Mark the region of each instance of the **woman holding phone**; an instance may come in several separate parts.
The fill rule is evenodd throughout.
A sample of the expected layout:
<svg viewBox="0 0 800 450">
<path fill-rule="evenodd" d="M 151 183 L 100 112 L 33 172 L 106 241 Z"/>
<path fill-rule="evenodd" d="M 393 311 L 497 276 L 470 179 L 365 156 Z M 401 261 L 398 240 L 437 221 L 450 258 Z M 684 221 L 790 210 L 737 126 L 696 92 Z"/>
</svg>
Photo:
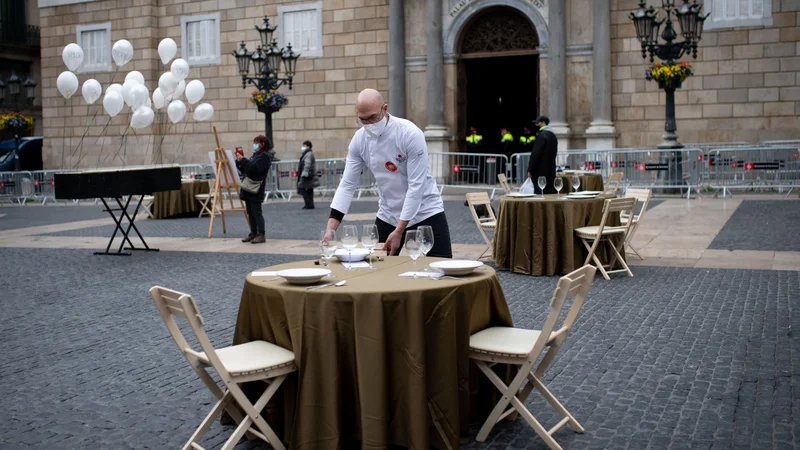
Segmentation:
<svg viewBox="0 0 800 450">
<path fill-rule="evenodd" d="M 240 198 L 245 204 L 251 232 L 242 242 L 248 242 L 255 244 L 265 242 L 265 222 L 262 207 L 265 197 L 266 180 L 270 170 L 273 157 L 270 140 L 262 135 L 254 137 L 253 146 L 254 154 L 249 158 L 245 158 L 242 153 L 236 152 L 236 164 L 243 177 L 241 185 Z"/>
</svg>

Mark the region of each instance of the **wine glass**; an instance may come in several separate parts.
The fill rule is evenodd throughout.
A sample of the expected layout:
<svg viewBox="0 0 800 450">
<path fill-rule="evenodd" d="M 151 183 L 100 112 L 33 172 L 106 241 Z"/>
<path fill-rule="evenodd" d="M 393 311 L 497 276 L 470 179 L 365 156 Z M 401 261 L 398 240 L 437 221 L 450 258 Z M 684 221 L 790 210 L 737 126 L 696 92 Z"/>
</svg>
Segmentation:
<svg viewBox="0 0 800 450">
<path fill-rule="evenodd" d="M 368 225 L 363 225 L 361 238 L 361 242 L 364 247 L 369 251 L 369 261 L 370 269 L 374 269 L 376 268 L 372 265 L 371 258 L 372 253 L 378 242 L 379 238 L 378 230 L 376 225 L 372 224 L 366 224 Z"/>
<path fill-rule="evenodd" d="M 546 186 L 547 183 L 546 178 L 545 176 L 539 176 L 538 179 L 537 183 L 543 197 L 544 195 L 544 190 Z"/>
<path fill-rule="evenodd" d="M 334 230 L 326 229 L 321 232 L 319 243 L 319 248 L 326 263 L 326 266 L 330 266 L 330 260 L 334 255 L 338 246 L 338 242 L 336 233 Z M 332 272 L 327 277 L 335 278 Z"/>
<path fill-rule="evenodd" d="M 560 196 L 560 191 L 563 187 L 563 181 L 560 177 L 556 177 L 554 180 L 553 185 L 557 192 L 557 196 L 561 197 Z"/>
<path fill-rule="evenodd" d="M 579 188 L 581 183 L 579 175 L 576 174 L 572 176 L 571 181 L 575 192 L 577 192 Z"/>
<path fill-rule="evenodd" d="M 431 226 L 424 225 L 417 227 L 417 239 L 420 245 L 421 252 L 422 252 L 424 257 L 424 261 L 423 272 L 428 272 L 432 271 L 427 268 L 427 255 L 429 251 L 433 248 L 434 242 L 434 236 L 433 231 Z"/>
<path fill-rule="evenodd" d="M 407 251 L 413 262 L 413 266 L 414 278 L 417 278 L 416 271 L 416 261 L 421 253 L 421 248 L 417 237 L 418 233 L 417 230 L 408 230 L 406 234 L 405 246 Z"/>
<path fill-rule="evenodd" d="M 357 226 L 353 225 L 345 225 L 343 229 L 341 237 L 342 247 L 348 251 L 348 263 L 346 266 L 346 270 L 355 270 L 352 266 L 352 251 L 357 245 L 359 240 Z"/>
</svg>

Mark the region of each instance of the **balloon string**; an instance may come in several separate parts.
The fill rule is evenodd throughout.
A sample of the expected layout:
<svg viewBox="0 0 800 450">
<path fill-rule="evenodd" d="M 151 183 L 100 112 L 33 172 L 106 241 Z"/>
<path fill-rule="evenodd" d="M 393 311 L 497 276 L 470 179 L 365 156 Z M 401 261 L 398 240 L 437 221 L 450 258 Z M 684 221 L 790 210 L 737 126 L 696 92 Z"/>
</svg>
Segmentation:
<svg viewBox="0 0 800 450">
<path fill-rule="evenodd" d="M 122 136 L 121 144 L 118 150 L 112 159 L 112 162 L 117 158 L 124 144 L 125 144 L 128 131 L 128 130 L 132 129 L 131 128 L 129 124 Z M 104 163 L 105 162 L 107 158 L 104 158 L 102 162 Z M 124 166 L 124 159 L 123 161 L 122 160 Z"/>
<path fill-rule="evenodd" d="M 84 139 L 88 133 L 90 127 L 94 120 L 97 116 L 102 108 L 102 105 L 97 105 L 100 106 L 96 110 L 95 114 L 92 117 L 87 123 L 86 127 L 80 140 L 71 154 L 71 159 L 75 154 L 82 143 L 83 143 Z M 76 168 L 77 166 L 72 167 Z"/>
</svg>

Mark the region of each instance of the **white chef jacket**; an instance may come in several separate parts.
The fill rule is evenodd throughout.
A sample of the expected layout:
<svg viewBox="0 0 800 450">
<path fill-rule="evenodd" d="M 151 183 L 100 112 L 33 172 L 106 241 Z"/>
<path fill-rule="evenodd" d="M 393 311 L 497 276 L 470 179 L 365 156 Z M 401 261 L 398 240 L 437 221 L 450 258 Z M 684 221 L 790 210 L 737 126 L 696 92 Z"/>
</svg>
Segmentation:
<svg viewBox="0 0 800 450">
<path fill-rule="evenodd" d="M 354 193 L 358 186 L 362 170 L 366 165 L 373 174 L 377 182 L 379 198 L 379 210 L 376 217 L 394 226 L 401 220 L 409 221 L 410 227 L 434 215 L 444 211 L 443 202 L 429 166 L 427 148 L 423 132 L 409 120 L 391 116 L 381 136 L 373 137 L 362 128 L 357 131 L 350 143 L 343 176 L 330 207 L 344 214 L 348 212 Z"/>
</svg>

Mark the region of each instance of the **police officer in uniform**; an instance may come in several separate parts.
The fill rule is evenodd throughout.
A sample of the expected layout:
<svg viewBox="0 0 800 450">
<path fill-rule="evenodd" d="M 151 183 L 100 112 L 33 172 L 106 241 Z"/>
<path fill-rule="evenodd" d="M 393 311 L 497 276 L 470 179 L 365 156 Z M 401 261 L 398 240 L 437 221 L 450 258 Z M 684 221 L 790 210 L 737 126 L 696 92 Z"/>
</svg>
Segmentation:
<svg viewBox="0 0 800 450">
<path fill-rule="evenodd" d="M 328 236 L 332 235 L 349 209 L 354 193 L 358 186 L 362 169 L 367 167 L 373 174 L 377 183 L 379 198 L 379 208 L 376 219 L 380 242 L 383 242 L 388 255 L 397 255 L 403 246 L 406 231 L 415 229 L 420 225 L 430 225 L 434 234 L 434 245 L 428 256 L 452 258 L 452 251 L 448 224 L 445 216 L 442 199 L 428 164 L 427 146 L 423 132 L 409 120 L 388 115 L 388 106 L 379 92 L 373 89 L 364 89 L 358 96 L 356 106 L 357 117 L 361 127 L 355 134 L 350 143 L 342 179 L 331 204 L 331 212 L 327 224 Z"/>
<path fill-rule="evenodd" d="M 537 184 L 539 176 L 543 176 L 548 180 L 543 193 L 546 194 L 556 193 L 552 183 L 556 176 L 556 161 L 558 145 L 558 140 L 556 136 L 549 128 L 549 118 L 545 116 L 539 116 L 534 122 L 539 129 L 538 133 L 531 152 L 530 160 L 527 172 L 534 185 L 535 193 L 540 194 L 542 193 Z"/>
<path fill-rule="evenodd" d="M 530 153 L 536 138 L 528 127 L 523 127 L 523 133 L 519 139 L 517 153 Z M 517 172 L 516 159 L 513 163 L 512 172 L 512 176 L 515 183 L 517 179 Z"/>
</svg>

